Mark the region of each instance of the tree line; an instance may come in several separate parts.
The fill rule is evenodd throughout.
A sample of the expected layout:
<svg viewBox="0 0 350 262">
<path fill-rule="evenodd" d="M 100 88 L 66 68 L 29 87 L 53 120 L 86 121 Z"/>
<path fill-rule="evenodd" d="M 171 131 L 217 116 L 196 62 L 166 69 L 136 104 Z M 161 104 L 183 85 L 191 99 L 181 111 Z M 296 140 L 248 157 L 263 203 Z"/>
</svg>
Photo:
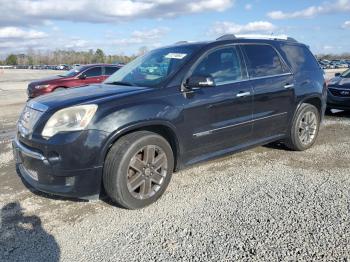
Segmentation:
<svg viewBox="0 0 350 262">
<path fill-rule="evenodd" d="M 0 64 L 7 65 L 50 65 L 67 64 L 71 65 L 76 64 L 106 63 L 127 63 L 132 60 L 137 56 L 135 55 L 130 56 L 122 55 L 106 55 L 102 49 L 96 49 L 95 51 L 91 49 L 87 51 L 60 50 L 52 51 L 36 51 L 29 49 L 26 54 L 9 54 L 4 60 L 0 60 Z"/>
<path fill-rule="evenodd" d="M 125 56 L 127 55 L 106 55 L 102 49 L 96 49 L 95 51 L 91 49 L 87 51 L 60 50 L 52 51 L 36 51 L 29 49 L 26 54 L 9 54 L 4 60 L 0 60 L 0 65 L 50 65 L 67 64 L 71 65 L 76 64 L 107 63 L 127 63 L 135 58 L 139 55 L 143 54 L 148 51 L 145 47 L 141 47 L 137 55 Z M 320 54 L 315 56 L 319 59 L 335 60 L 338 59 L 350 59 L 350 53 L 346 53 L 342 54 Z"/>
</svg>

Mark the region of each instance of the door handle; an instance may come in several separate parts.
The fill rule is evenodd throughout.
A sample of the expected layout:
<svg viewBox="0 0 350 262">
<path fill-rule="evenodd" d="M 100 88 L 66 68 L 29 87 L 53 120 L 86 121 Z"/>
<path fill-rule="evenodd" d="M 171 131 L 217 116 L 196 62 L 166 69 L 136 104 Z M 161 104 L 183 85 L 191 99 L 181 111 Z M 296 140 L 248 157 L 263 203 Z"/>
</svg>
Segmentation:
<svg viewBox="0 0 350 262">
<path fill-rule="evenodd" d="M 238 97 L 244 97 L 249 96 L 252 94 L 249 92 L 240 92 L 235 96 Z"/>
<path fill-rule="evenodd" d="M 294 84 L 290 84 L 288 83 L 284 85 L 285 90 L 286 89 L 295 87 L 294 86 Z"/>
</svg>

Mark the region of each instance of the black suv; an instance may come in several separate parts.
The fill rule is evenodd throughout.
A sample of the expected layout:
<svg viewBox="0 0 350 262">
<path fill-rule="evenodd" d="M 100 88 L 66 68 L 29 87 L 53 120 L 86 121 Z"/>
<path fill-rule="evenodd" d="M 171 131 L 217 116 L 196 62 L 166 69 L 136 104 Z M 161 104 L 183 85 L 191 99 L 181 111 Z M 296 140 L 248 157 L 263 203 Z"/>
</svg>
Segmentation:
<svg viewBox="0 0 350 262">
<path fill-rule="evenodd" d="M 27 103 L 18 122 L 18 133 L 13 143 L 19 175 L 28 183 L 39 190 L 60 195 L 89 199 L 98 197 L 103 188 L 113 201 L 124 207 L 132 209 L 141 208 L 154 202 L 164 193 L 174 171 L 192 164 L 275 141 L 282 141 L 293 150 L 304 150 L 310 148 L 315 142 L 326 107 L 327 91 L 322 71 L 308 47 L 292 39 L 257 39 L 237 38 L 232 35 L 226 35 L 214 41 L 194 43 L 183 42 L 151 51 L 126 65 L 102 83 L 36 98 Z"/>
</svg>

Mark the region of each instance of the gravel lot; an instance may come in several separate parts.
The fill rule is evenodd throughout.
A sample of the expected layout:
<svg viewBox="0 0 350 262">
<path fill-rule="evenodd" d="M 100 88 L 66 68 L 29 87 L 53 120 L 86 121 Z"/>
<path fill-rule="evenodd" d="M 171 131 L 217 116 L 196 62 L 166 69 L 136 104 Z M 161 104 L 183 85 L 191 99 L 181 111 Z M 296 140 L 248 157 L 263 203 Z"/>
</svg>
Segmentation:
<svg viewBox="0 0 350 262">
<path fill-rule="evenodd" d="M 0 77 L 0 261 L 134 261 L 221 260 L 347 260 L 350 256 L 350 113 L 339 112 L 326 116 L 316 146 L 305 152 L 291 152 L 280 146 L 265 146 L 189 168 L 175 174 L 165 195 L 156 203 L 142 210 L 130 211 L 115 207 L 106 200 L 86 202 L 56 197 L 28 190 L 16 175 L 10 141 L 18 114 L 26 99 L 25 90 L 28 81 L 58 72 L 50 71 L 16 70 L 4 70 Z"/>
</svg>

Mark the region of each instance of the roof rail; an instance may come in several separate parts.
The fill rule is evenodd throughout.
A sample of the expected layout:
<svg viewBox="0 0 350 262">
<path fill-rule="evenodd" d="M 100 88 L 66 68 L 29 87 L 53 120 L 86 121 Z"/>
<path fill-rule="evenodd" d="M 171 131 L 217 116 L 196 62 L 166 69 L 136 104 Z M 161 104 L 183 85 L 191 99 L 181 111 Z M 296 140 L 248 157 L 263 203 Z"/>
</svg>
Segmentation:
<svg viewBox="0 0 350 262">
<path fill-rule="evenodd" d="M 224 35 L 223 35 L 215 40 L 218 40 L 216 41 L 229 40 L 236 39 L 236 36 L 233 34 L 226 34 Z"/>
<path fill-rule="evenodd" d="M 287 41 L 295 42 L 299 42 L 294 38 L 290 37 L 287 37 Z"/>
<path fill-rule="evenodd" d="M 226 34 L 216 39 L 217 41 L 224 40 L 230 40 L 239 38 L 248 39 L 260 39 L 279 40 L 283 40 L 293 42 L 298 42 L 295 39 L 286 35 L 273 35 L 255 34 L 244 34 L 240 35 Z"/>
</svg>

